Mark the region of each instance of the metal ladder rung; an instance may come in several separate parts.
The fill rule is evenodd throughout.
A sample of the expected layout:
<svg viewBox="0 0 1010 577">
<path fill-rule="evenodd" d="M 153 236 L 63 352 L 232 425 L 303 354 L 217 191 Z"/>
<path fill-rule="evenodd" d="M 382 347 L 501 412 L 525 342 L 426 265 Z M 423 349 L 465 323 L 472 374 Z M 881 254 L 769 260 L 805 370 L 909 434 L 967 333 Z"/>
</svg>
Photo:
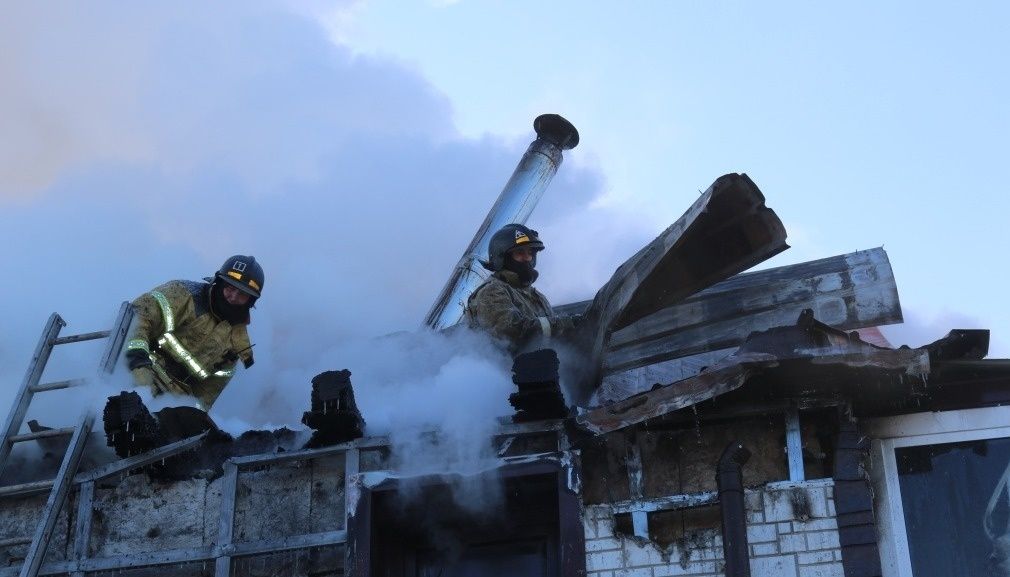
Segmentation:
<svg viewBox="0 0 1010 577">
<path fill-rule="evenodd" d="M 33 393 L 64 389 L 84 385 L 87 381 L 84 379 L 70 379 L 68 380 L 51 382 L 49 383 L 37 384 L 29 389 Z"/>
<path fill-rule="evenodd" d="M 15 443 L 32 440 L 52 437 L 72 435 L 75 431 L 75 427 L 66 427 L 62 428 L 52 429 L 12 436 L 8 438 L 8 443 Z"/>
<path fill-rule="evenodd" d="M 104 331 L 100 331 L 75 335 L 71 335 L 64 337 L 60 337 L 53 340 L 53 344 L 56 345 L 77 342 L 100 339 L 108 337 L 112 331 L 106 330 Z"/>
</svg>

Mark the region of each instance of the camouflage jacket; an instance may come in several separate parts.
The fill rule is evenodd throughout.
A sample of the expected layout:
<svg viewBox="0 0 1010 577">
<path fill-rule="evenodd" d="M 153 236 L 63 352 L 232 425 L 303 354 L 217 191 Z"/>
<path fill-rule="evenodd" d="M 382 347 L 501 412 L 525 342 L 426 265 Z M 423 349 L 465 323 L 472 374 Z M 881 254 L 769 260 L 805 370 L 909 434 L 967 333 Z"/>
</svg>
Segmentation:
<svg viewBox="0 0 1010 577">
<path fill-rule="evenodd" d="M 514 349 L 518 349 L 530 341 L 544 337 L 558 336 L 570 329 L 570 319 L 556 317 L 550 304 L 544 295 L 531 286 L 524 287 L 519 283 L 517 275 L 510 271 L 502 270 L 497 272 L 474 291 L 468 300 L 465 315 L 471 327 L 487 331 L 496 337 L 509 341 Z"/>
<path fill-rule="evenodd" d="M 135 319 L 127 344 L 127 353 L 141 351 L 147 354 L 152 363 L 156 393 L 165 392 L 193 396 L 199 400 L 202 407 L 208 411 L 232 377 L 239 359 L 249 368 L 253 361 L 246 324 L 233 324 L 214 315 L 210 309 L 208 283 L 176 280 L 163 284 L 133 301 Z"/>
</svg>

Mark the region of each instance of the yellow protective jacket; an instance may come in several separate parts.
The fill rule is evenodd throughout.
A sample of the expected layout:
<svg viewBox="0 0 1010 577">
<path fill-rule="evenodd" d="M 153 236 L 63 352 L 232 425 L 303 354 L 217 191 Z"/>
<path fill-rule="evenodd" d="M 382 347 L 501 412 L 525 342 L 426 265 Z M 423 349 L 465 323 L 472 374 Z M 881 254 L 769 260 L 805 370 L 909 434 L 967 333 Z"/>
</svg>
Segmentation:
<svg viewBox="0 0 1010 577">
<path fill-rule="evenodd" d="M 571 330 L 571 319 L 557 317 L 545 296 L 531 286 L 522 286 L 515 272 L 503 270 L 495 273 L 472 293 L 465 309 L 465 315 L 471 327 L 487 331 L 494 336 L 509 342 L 514 351 L 535 340 L 559 336 Z"/>
<path fill-rule="evenodd" d="M 209 410 L 233 375 L 239 358 L 249 368 L 253 361 L 246 324 L 233 324 L 217 317 L 210 309 L 210 283 L 174 280 L 166 283 L 139 297 L 132 303 L 135 313 L 134 324 L 126 346 L 127 351 L 144 351 L 151 360 L 154 379 L 155 395 L 165 392 L 192 396 L 198 399 L 204 410 Z"/>
</svg>

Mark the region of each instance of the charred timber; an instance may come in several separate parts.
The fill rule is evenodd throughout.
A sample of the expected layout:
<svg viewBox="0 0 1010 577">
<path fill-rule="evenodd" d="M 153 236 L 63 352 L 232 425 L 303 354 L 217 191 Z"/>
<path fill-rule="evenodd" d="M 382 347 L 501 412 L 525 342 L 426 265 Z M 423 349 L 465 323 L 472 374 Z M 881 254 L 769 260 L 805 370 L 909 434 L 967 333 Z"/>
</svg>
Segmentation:
<svg viewBox="0 0 1010 577">
<path fill-rule="evenodd" d="M 314 448 L 338 444 L 362 437 L 365 422 L 356 404 L 350 377 L 352 373 L 348 370 L 323 372 L 312 379 L 311 410 L 303 414 L 302 422 L 315 431 L 306 448 Z"/>
<path fill-rule="evenodd" d="M 804 311 L 795 324 L 754 333 L 731 355 L 694 376 L 667 384 L 659 384 L 651 390 L 585 412 L 577 417 L 579 426 L 595 434 L 601 434 L 658 418 L 679 410 L 737 391 L 750 381 L 759 381 L 762 386 L 749 386 L 753 391 L 749 402 L 788 397 L 802 398 L 841 395 L 852 399 L 858 409 L 861 403 L 887 404 L 901 401 L 924 382 L 931 369 L 927 349 L 892 349 L 880 347 L 862 341 L 855 332 L 840 331 L 816 321 L 811 311 Z"/>
<path fill-rule="evenodd" d="M 867 250 L 793 265 L 737 275 L 615 332 L 610 337 L 604 363 L 604 372 L 609 375 L 644 366 L 653 366 L 666 361 L 739 346 L 749 334 L 792 322 L 803 309 L 811 309 L 820 321 L 838 329 L 849 330 L 903 322 L 895 279 L 887 255 L 882 248 Z M 555 307 L 562 314 L 582 313 L 591 303 L 585 302 Z"/>
<path fill-rule="evenodd" d="M 559 361 L 556 352 L 551 349 L 543 349 L 518 355 L 513 362 L 513 381 L 518 390 L 509 397 L 510 404 L 517 410 L 512 419 L 514 423 L 562 418 L 567 415 L 568 409 L 559 382 Z"/>
<path fill-rule="evenodd" d="M 583 375 L 576 387 L 576 403 L 584 403 L 598 384 L 602 373 L 600 367 L 612 336 L 615 332 L 683 300 L 699 291 L 751 267 L 788 248 L 785 229 L 774 211 L 766 207 L 763 194 L 745 174 L 727 174 L 717 179 L 683 216 L 646 246 L 620 266 L 611 278 L 598 292 L 587 310 L 582 325 L 582 345 L 589 357 L 592 374 Z"/>
</svg>

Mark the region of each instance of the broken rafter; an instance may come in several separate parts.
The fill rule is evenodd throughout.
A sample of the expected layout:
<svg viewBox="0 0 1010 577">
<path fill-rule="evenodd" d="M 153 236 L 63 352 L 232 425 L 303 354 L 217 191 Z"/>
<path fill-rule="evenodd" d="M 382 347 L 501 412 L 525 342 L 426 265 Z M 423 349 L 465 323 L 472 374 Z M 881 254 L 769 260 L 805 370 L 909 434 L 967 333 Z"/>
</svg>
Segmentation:
<svg viewBox="0 0 1010 577">
<path fill-rule="evenodd" d="M 884 375 L 899 375 L 912 381 L 919 380 L 930 371 L 929 352 L 924 349 L 886 349 L 863 342 L 855 335 L 836 330 L 816 321 L 809 311 L 804 311 L 796 325 L 771 329 L 751 335 L 737 352 L 696 376 L 678 381 L 581 414 L 577 420 L 580 426 L 596 434 L 606 433 L 662 416 L 736 390 L 753 377 L 766 372 L 795 370 L 797 376 L 790 377 L 787 372 L 778 376 L 779 387 L 794 389 L 792 394 L 805 395 L 810 387 L 827 386 L 825 382 L 810 384 L 803 372 L 804 367 L 837 366 L 847 371 L 872 370 Z"/>
<path fill-rule="evenodd" d="M 582 345 L 589 355 L 592 374 L 584 375 L 576 392 L 576 403 L 585 401 L 599 382 L 599 368 L 612 333 L 678 302 L 699 291 L 755 265 L 786 249 L 784 227 L 773 211 L 765 206 L 763 196 L 755 184 L 744 174 L 727 174 L 717 179 L 681 218 L 618 268 L 612 277 L 597 293 L 585 315 Z"/>
</svg>

